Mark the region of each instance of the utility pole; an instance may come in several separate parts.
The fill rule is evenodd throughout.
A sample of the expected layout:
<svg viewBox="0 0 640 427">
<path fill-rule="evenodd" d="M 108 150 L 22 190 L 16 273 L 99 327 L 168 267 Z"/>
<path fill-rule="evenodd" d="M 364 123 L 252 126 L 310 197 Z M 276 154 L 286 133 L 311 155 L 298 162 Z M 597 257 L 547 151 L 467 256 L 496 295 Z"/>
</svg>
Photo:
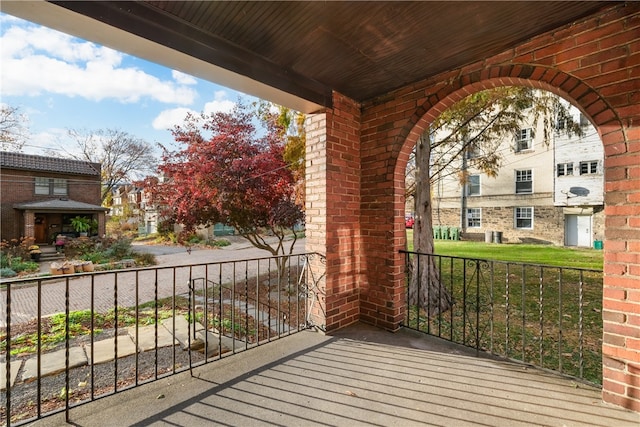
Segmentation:
<svg viewBox="0 0 640 427">
<path fill-rule="evenodd" d="M 467 187 L 468 185 L 466 172 L 467 168 L 467 163 L 468 147 L 463 150 L 462 155 L 462 163 L 461 167 L 462 175 L 463 179 L 464 179 L 461 191 L 461 202 L 460 223 L 460 227 L 461 233 L 466 232 L 467 200 Z"/>
</svg>

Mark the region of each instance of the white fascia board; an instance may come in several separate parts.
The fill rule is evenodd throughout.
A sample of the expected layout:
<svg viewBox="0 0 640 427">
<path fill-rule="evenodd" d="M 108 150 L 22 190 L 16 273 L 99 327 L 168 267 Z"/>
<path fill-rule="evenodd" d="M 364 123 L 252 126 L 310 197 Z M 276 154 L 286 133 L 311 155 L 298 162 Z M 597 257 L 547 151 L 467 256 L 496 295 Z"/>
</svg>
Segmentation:
<svg viewBox="0 0 640 427">
<path fill-rule="evenodd" d="M 162 45 L 137 36 L 54 4 L 41 0 L 8 1 L 2 0 L 0 4 L 0 11 L 65 33 L 77 37 L 156 63 L 211 82 L 308 114 L 323 111 L 324 107 L 320 105 L 209 63 L 195 58 Z"/>
</svg>

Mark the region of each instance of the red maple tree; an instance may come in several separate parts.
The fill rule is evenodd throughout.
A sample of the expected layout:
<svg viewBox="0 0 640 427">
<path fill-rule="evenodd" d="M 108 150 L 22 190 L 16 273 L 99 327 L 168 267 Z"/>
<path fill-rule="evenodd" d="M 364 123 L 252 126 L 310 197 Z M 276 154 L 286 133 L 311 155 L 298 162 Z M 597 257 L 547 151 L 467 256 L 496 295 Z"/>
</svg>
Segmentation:
<svg viewBox="0 0 640 427">
<path fill-rule="evenodd" d="M 240 103 L 229 113 L 218 112 L 210 115 L 187 116 L 183 125 L 176 126 L 172 132 L 174 137 L 184 148 L 175 152 L 165 151 L 159 170 L 165 177 L 165 182 L 157 186 L 156 194 L 162 203 L 169 208 L 173 219 L 184 226 L 186 232 L 194 231 L 197 226 L 209 226 L 219 222 L 232 227 L 255 246 L 268 251 L 274 256 L 286 254 L 285 241 L 286 236 L 293 236 L 288 252 L 292 253 L 296 238 L 293 228 L 303 220 L 302 209 L 294 201 L 294 176 L 282 157 L 286 139 L 276 121 L 259 115 L 248 107 Z M 275 243 L 264 236 L 276 236 Z M 258 129 L 255 124 L 260 122 L 264 125 Z"/>
</svg>

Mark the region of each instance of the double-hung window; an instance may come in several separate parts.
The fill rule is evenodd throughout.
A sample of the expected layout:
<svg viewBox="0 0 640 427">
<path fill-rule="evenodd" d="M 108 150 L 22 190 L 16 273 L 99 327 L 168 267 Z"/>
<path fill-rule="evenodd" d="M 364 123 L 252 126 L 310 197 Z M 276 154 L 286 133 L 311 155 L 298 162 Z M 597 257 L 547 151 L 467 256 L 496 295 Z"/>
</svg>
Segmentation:
<svg viewBox="0 0 640 427">
<path fill-rule="evenodd" d="M 533 181 L 532 172 L 531 168 L 526 170 L 516 170 L 515 173 L 516 194 L 529 194 L 533 192 Z"/>
<path fill-rule="evenodd" d="M 53 195 L 66 195 L 68 194 L 67 185 L 67 180 L 65 179 L 53 179 Z"/>
<path fill-rule="evenodd" d="M 514 210 L 515 228 L 520 229 L 533 229 L 533 207 L 516 207 Z"/>
<path fill-rule="evenodd" d="M 467 227 L 470 228 L 480 228 L 481 226 L 481 208 L 468 208 L 467 211 Z"/>
<path fill-rule="evenodd" d="M 518 131 L 516 135 L 516 142 L 515 151 L 519 152 L 533 149 L 533 141 L 534 133 L 532 128 L 523 128 Z"/>
<path fill-rule="evenodd" d="M 470 175 L 469 177 L 468 175 L 468 180 L 466 186 L 467 195 L 472 196 L 480 195 L 480 175 Z"/>
<path fill-rule="evenodd" d="M 596 174 L 597 172 L 598 161 L 583 161 L 585 162 L 580 162 L 580 175 L 592 174 Z"/>
<path fill-rule="evenodd" d="M 50 193 L 49 178 L 37 177 L 35 179 L 35 194 L 38 195 L 49 195 Z"/>
<path fill-rule="evenodd" d="M 558 177 L 563 176 L 569 176 L 573 175 L 573 163 L 561 163 L 557 164 L 557 175 Z"/>
<path fill-rule="evenodd" d="M 67 179 L 54 178 L 40 177 L 35 177 L 35 195 L 45 195 L 66 196 L 68 193 L 68 184 Z"/>
</svg>

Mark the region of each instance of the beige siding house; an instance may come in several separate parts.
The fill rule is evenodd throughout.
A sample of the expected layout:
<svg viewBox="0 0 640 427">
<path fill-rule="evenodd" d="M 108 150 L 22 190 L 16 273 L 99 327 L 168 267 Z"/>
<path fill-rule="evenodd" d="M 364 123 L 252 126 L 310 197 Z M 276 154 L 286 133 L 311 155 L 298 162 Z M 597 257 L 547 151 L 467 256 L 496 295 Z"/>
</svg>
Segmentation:
<svg viewBox="0 0 640 427">
<path fill-rule="evenodd" d="M 464 167 L 465 161 L 457 160 L 456 167 L 466 170 L 466 182 L 461 182 L 460 174 L 449 174 L 435 180 L 433 191 L 433 217 L 435 226 L 460 227 L 463 238 L 492 241 L 497 238 L 503 242 L 542 243 L 590 247 L 602 240 L 603 220 L 603 146 L 594 128 L 587 122 L 583 122 L 584 136 L 567 136 L 560 125 L 548 144 L 544 142 L 542 124 L 524 123 L 516 136 L 499 141 L 497 149 L 503 157 L 497 176 L 492 177 L 472 167 Z M 580 112 L 574 110 L 576 120 L 581 120 Z"/>
</svg>

